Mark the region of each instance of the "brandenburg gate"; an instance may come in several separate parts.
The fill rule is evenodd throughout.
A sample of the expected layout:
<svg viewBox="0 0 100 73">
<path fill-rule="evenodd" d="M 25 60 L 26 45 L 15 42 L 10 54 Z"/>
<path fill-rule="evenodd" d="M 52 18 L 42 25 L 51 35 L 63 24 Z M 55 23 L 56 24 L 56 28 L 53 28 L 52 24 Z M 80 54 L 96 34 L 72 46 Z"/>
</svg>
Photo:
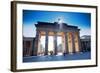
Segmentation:
<svg viewBox="0 0 100 73">
<path fill-rule="evenodd" d="M 77 53 L 81 52 L 80 37 L 79 34 L 80 36 L 80 28 L 79 30 L 77 26 L 73 26 L 69 25 L 66 23 L 62 23 L 56 22 L 52 23 L 46 22 L 37 22 L 39 23 L 35 24 L 36 28 L 36 35 L 34 47 L 34 55 L 51 55 L 66 54 L 70 54 Z M 53 39 L 50 39 L 51 38 Z M 58 41 L 59 40 L 61 41 Z M 42 44 L 43 43 L 45 44 Z M 59 43 L 61 44 L 58 44 Z"/>
</svg>

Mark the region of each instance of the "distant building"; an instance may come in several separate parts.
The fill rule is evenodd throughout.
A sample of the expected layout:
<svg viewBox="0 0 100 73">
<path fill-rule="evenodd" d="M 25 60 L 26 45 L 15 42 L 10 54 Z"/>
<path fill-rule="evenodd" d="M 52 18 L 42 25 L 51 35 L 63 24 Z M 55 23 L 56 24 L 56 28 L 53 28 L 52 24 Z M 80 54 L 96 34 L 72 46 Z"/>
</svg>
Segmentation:
<svg viewBox="0 0 100 73">
<path fill-rule="evenodd" d="M 23 43 L 24 47 L 23 46 L 24 53 L 23 51 L 23 56 L 28 56 L 35 55 L 33 56 L 42 55 L 50 55 L 51 53 L 55 55 L 57 55 L 59 53 L 65 54 L 65 53 L 67 54 L 72 53 L 76 53 L 81 52 L 81 47 L 80 38 L 79 34 L 80 36 L 80 28 L 79 30 L 77 26 L 72 26 L 65 23 L 53 22 L 55 23 L 41 22 L 37 22 L 39 23 L 35 24 L 36 28 L 36 37 L 34 38 L 28 38 L 24 37 L 23 39 Z M 49 50 L 48 48 L 49 36 L 52 36 L 53 38 L 53 42 L 52 42 L 54 46 L 53 45 L 53 50 Z M 44 47 L 42 46 L 40 42 L 41 42 L 41 37 L 42 37 L 45 36 L 45 40 Z M 57 37 L 61 37 L 62 41 L 62 43 L 57 46 Z M 84 41 L 83 39 L 82 41 Z"/>
<path fill-rule="evenodd" d="M 33 54 L 34 45 L 35 41 L 35 38 L 29 37 L 23 37 L 23 56 L 32 56 Z"/>
<path fill-rule="evenodd" d="M 91 36 L 89 35 L 85 35 L 80 38 L 81 40 L 81 44 L 82 52 L 86 52 L 91 51 Z"/>
</svg>

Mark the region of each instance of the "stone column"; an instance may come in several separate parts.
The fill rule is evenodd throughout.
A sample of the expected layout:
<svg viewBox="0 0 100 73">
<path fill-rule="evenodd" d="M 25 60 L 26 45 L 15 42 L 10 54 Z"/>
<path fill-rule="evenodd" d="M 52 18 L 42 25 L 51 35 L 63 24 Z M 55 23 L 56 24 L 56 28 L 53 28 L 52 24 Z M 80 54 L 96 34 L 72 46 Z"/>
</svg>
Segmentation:
<svg viewBox="0 0 100 73">
<path fill-rule="evenodd" d="M 87 41 L 85 41 L 85 47 L 86 45 L 85 49 L 86 47 L 86 53 L 87 51 Z"/>
<path fill-rule="evenodd" d="M 35 45 L 34 52 L 33 52 L 35 56 L 39 55 L 37 53 L 38 49 L 38 45 L 39 37 L 39 31 L 37 31 L 35 41 Z"/>
<path fill-rule="evenodd" d="M 24 40 L 24 45 L 23 52 L 24 50 L 23 55 L 26 56 L 26 42 Z"/>
<path fill-rule="evenodd" d="M 72 32 L 72 45 L 73 53 L 75 53 L 75 45 L 74 36 L 74 32 Z"/>
<path fill-rule="evenodd" d="M 46 34 L 45 43 L 45 55 L 48 55 L 48 32 L 46 30 Z"/>
<path fill-rule="evenodd" d="M 29 54 L 30 57 L 32 54 L 32 41 L 30 41 L 30 45 Z"/>
<path fill-rule="evenodd" d="M 34 41 L 35 42 L 34 38 L 32 41 L 32 56 L 34 56 L 34 50 L 35 48 L 34 43 L 35 45 Z"/>
<path fill-rule="evenodd" d="M 81 43 L 80 37 L 80 33 L 78 31 L 78 42 L 79 48 L 79 52 L 82 52 Z"/>
<path fill-rule="evenodd" d="M 57 55 L 57 32 L 54 32 L 54 54 Z"/>
<path fill-rule="evenodd" d="M 68 51 L 68 41 L 67 32 L 63 33 L 65 34 L 65 52 L 67 55 Z"/>
</svg>

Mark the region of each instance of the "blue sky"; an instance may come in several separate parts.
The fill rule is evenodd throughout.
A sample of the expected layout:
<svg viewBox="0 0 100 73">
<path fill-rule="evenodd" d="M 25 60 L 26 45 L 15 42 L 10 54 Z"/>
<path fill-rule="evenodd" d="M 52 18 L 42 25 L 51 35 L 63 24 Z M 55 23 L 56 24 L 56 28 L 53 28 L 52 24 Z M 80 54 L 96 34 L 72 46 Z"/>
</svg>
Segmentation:
<svg viewBox="0 0 100 73">
<path fill-rule="evenodd" d="M 34 25 L 35 24 L 39 21 L 48 22 L 53 22 L 51 23 L 57 22 L 59 18 L 64 22 L 62 23 L 67 23 L 68 25 L 72 25 L 80 27 L 78 28 L 81 29 L 80 32 L 80 36 L 85 35 L 90 35 L 91 33 L 91 14 L 90 13 L 86 13 L 72 12 L 63 12 L 49 11 L 43 11 L 29 10 L 23 10 L 23 35 L 26 37 L 35 37 L 36 31 L 36 29 Z"/>
</svg>

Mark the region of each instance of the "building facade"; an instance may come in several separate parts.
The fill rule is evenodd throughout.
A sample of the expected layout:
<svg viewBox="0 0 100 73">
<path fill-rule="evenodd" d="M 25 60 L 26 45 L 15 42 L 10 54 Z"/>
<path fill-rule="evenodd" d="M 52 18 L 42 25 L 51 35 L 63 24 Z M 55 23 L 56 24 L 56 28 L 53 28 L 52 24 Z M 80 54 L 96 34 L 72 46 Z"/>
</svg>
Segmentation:
<svg viewBox="0 0 100 73">
<path fill-rule="evenodd" d="M 69 52 L 69 54 L 73 53 L 77 53 L 81 51 L 80 36 L 79 38 L 80 31 L 79 33 L 80 29 L 79 30 L 77 26 L 71 26 L 65 23 L 60 23 L 56 22 L 52 23 L 44 22 L 37 22 L 39 23 L 35 24 L 36 28 L 36 38 L 35 42 L 34 55 L 48 55 L 52 54 L 57 55 L 61 53 L 62 54 L 66 54 L 64 53 L 68 54 Z M 44 36 L 44 41 L 45 43 L 43 48 L 43 44 L 41 47 L 41 38 L 43 38 Z M 59 45 L 56 43 L 59 43 L 59 41 L 57 40 L 61 39 L 60 43 L 61 42 Z M 53 43 L 52 46 L 50 46 L 50 43 Z M 54 41 L 51 41 L 50 37 L 52 37 L 52 40 Z M 51 49 L 49 48 L 51 47 Z"/>
<path fill-rule="evenodd" d="M 23 54 L 24 58 L 26 56 L 32 56 L 33 55 L 33 51 L 35 40 L 35 38 L 29 37 L 23 37 Z"/>
<path fill-rule="evenodd" d="M 52 23 L 44 22 L 37 22 L 39 23 L 35 24 L 36 30 L 36 37 L 34 38 L 24 38 L 23 44 L 24 48 L 22 49 L 24 49 L 23 56 L 36 56 L 40 55 L 38 56 L 47 55 L 53 55 L 66 54 L 70 54 L 82 52 L 81 51 L 80 35 L 79 37 L 80 33 L 80 29 L 76 26 L 71 26 L 65 23 L 60 23 L 56 22 Z"/>
<path fill-rule="evenodd" d="M 82 53 L 83 52 L 90 52 L 91 50 L 91 36 L 89 35 L 85 35 L 80 38 L 81 42 Z"/>
</svg>

